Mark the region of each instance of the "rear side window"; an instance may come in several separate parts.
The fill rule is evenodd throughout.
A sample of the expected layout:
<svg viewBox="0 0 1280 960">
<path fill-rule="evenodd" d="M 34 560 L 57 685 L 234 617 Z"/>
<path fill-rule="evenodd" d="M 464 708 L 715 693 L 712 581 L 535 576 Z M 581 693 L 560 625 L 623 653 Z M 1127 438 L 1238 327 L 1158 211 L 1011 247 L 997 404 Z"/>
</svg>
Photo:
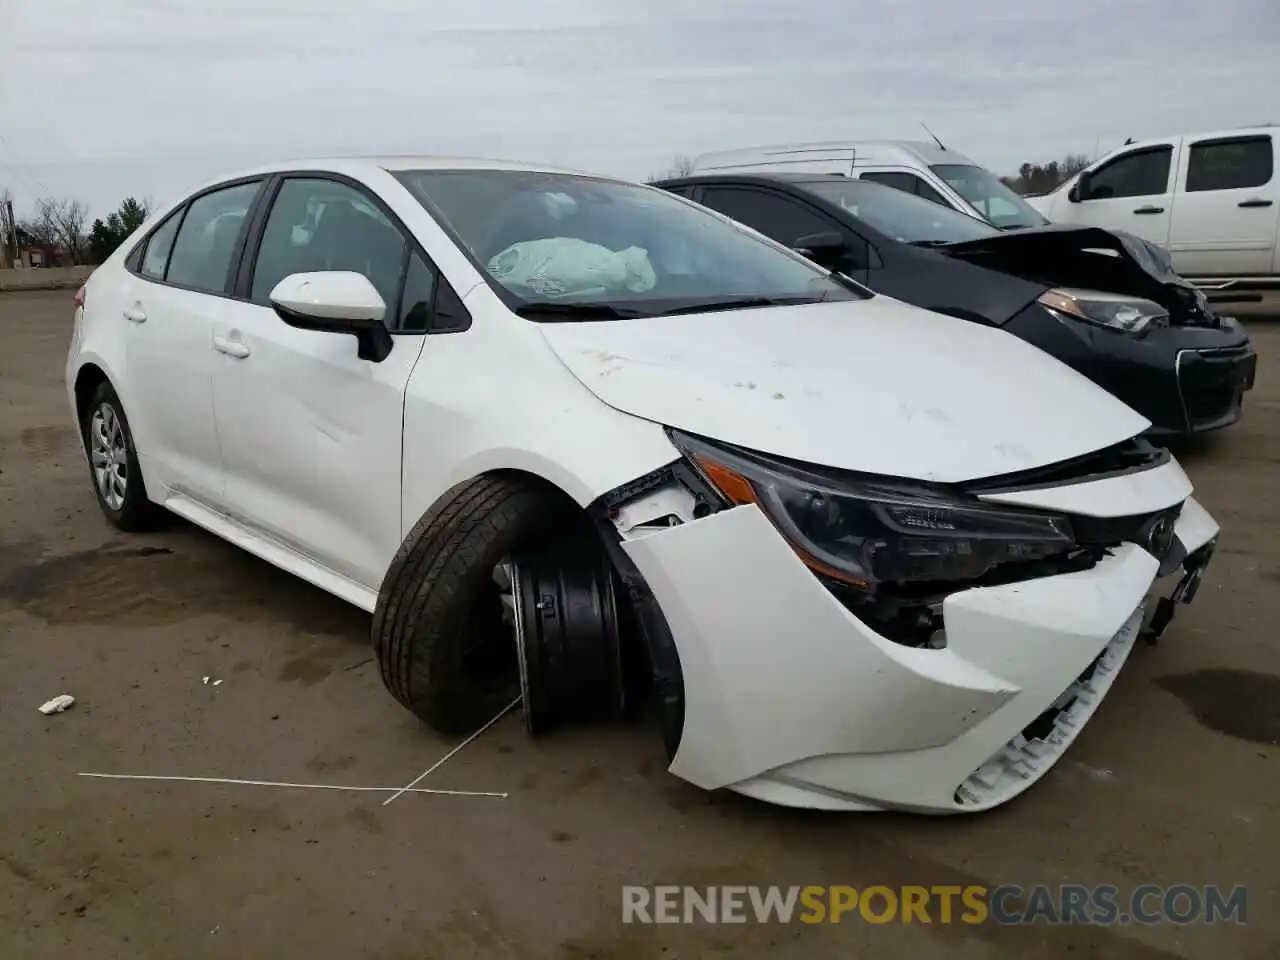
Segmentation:
<svg viewBox="0 0 1280 960">
<path fill-rule="evenodd" d="M 920 177 L 910 173 L 902 172 L 883 171 L 863 173 L 861 179 L 877 182 L 921 197 L 943 206 L 951 206 L 939 193 Z"/>
<path fill-rule="evenodd" d="M 229 271 L 246 215 L 262 182 L 251 182 L 209 192 L 192 201 L 176 238 L 165 278 L 167 282 L 206 292 L 221 293 L 226 289 Z"/>
<path fill-rule="evenodd" d="M 1272 179 L 1274 164 L 1272 140 L 1269 136 L 1198 142 L 1192 145 L 1189 154 L 1186 191 L 1193 192 L 1250 188 L 1265 185 Z"/>
<path fill-rule="evenodd" d="M 1172 146 L 1162 146 L 1157 148 L 1138 151 L 1123 155 L 1102 166 L 1090 177 L 1088 197 L 1081 199 L 1107 199 L 1161 195 L 1167 192 L 1172 155 Z"/>
<path fill-rule="evenodd" d="M 139 271 L 143 276 L 156 280 L 163 280 L 176 234 L 182 218 L 183 208 L 179 208 L 153 233 L 148 241 Z"/>
</svg>

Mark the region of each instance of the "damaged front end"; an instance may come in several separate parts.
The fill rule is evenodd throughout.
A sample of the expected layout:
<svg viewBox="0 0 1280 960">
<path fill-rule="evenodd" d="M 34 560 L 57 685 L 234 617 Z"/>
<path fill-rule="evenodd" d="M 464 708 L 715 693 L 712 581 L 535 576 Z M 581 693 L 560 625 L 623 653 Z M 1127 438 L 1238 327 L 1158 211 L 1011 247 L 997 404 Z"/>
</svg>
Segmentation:
<svg viewBox="0 0 1280 960">
<path fill-rule="evenodd" d="M 682 459 L 601 498 L 592 508 L 657 683 L 671 772 L 708 790 L 723 787 L 775 803 L 843 810 L 895 808 L 937 813 L 964 812 L 999 805 L 1028 787 L 1054 764 L 1099 704 L 1139 634 L 1153 582 L 1184 565 L 1197 584 L 1218 528 L 1189 496 L 1190 483 L 1168 454 L 1138 439 L 1046 468 L 956 485 L 886 481 L 789 461 L 670 430 Z"/>
<path fill-rule="evenodd" d="M 1203 292 L 1175 272 L 1166 250 L 1128 232 L 1067 225 L 1052 225 L 1005 232 L 978 239 L 947 244 L 939 248 L 949 256 L 1058 289 L 1050 306 L 1089 321 L 1089 307 L 1078 303 L 1083 298 L 1072 295 L 1080 291 L 1108 293 L 1123 298 L 1137 298 L 1159 306 L 1160 312 L 1148 320 L 1155 326 L 1221 327 L 1223 321 L 1212 310 Z M 1140 312 L 1130 311 L 1135 323 Z"/>
<path fill-rule="evenodd" d="M 1005 233 L 941 248 L 951 257 L 1033 281 L 1043 287 L 1036 304 L 1012 318 L 1005 328 L 1073 367 L 1151 420 L 1151 436 L 1181 435 L 1220 429 L 1240 419 L 1245 395 L 1255 385 L 1256 353 L 1239 321 L 1216 314 L 1202 291 L 1176 273 L 1165 249 L 1128 233 L 1097 228 L 1054 225 Z M 1045 313 L 1056 322 L 1043 323 Z"/>
</svg>

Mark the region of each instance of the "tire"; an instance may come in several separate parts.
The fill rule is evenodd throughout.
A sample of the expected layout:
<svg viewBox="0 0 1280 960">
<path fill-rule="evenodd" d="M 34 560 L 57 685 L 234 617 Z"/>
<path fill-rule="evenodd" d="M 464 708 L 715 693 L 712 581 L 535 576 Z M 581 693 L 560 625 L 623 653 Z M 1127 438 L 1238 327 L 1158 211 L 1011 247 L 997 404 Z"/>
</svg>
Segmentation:
<svg viewBox="0 0 1280 960">
<path fill-rule="evenodd" d="M 464 659 L 469 630 L 488 590 L 497 601 L 492 571 L 519 545 L 576 519 L 570 505 L 558 492 L 515 474 L 492 474 L 466 481 L 450 489 L 413 528 L 393 560 L 379 593 L 372 625 L 372 641 L 384 684 L 399 703 L 437 731 L 452 735 L 472 732 L 521 695 L 513 631 L 505 635 L 511 657 L 511 675 L 492 687 L 476 683 Z M 495 633 L 495 645 L 504 641 Z"/>
<path fill-rule="evenodd" d="M 149 500 L 140 468 L 136 449 L 126 414 L 118 396 L 109 382 L 103 381 L 95 390 L 84 412 L 81 428 L 90 476 L 97 501 L 103 513 L 112 525 L 125 532 L 141 532 L 156 529 L 164 518 L 164 510 Z M 119 450 L 117 443 L 122 445 L 124 455 L 123 496 L 120 496 L 120 483 L 101 480 L 94 457 L 102 452 L 102 442 L 95 442 L 95 431 L 101 421 L 108 446 Z M 112 463 L 106 469 L 118 474 L 118 464 Z"/>
</svg>

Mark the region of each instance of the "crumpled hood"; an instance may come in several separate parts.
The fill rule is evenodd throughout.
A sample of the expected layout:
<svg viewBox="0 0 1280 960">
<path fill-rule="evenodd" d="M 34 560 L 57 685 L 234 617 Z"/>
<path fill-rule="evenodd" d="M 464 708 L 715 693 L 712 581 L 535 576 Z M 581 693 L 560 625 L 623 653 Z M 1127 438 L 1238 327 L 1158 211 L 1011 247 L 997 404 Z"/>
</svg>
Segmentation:
<svg viewBox="0 0 1280 960">
<path fill-rule="evenodd" d="M 801 461 L 888 476 L 956 483 L 1043 466 L 1098 450 L 1143 432 L 1150 422 L 1064 364 L 1008 333 L 918 309 L 882 295 L 866 300 L 612 321 L 549 323 L 540 327 L 547 341 L 573 374 L 602 401 L 624 412 L 711 438 Z"/>
<path fill-rule="evenodd" d="M 1047 285 L 1083 288 L 1143 297 L 1166 307 L 1174 324 L 1215 326 L 1217 321 L 1201 291 L 1174 271 L 1170 256 L 1162 247 L 1124 231 L 1063 224 L 1051 224 L 1041 227 L 1006 231 L 975 240 L 948 243 L 934 248 L 950 256 Z"/>
</svg>

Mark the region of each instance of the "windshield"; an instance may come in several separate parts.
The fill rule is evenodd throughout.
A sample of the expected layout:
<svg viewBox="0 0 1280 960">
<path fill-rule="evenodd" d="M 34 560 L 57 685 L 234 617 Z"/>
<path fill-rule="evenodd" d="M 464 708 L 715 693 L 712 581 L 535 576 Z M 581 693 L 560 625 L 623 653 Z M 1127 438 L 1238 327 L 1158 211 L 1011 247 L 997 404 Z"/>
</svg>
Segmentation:
<svg viewBox="0 0 1280 960">
<path fill-rule="evenodd" d="M 707 309 L 863 298 L 871 294 L 832 278 L 827 272 L 748 229 L 661 190 L 647 186 L 577 175 L 505 170 L 417 170 L 396 175 L 456 237 L 486 275 L 492 288 L 517 312 L 538 320 L 592 319 L 685 312 Z"/>
<path fill-rule="evenodd" d="M 991 226 L 975 218 L 902 190 L 873 182 L 834 178 L 805 184 L 804 189 L 818 197 L 838 205 L 857 218 L 889 237 L 904 243 L 939 243 L 979 239 L 998 232 Z"/>
<path fill-rule="evenodd" d="M 973 165 L 954 164 L 950 165 L 934 165 L 930 168 L 965 200 L 974 210 L 998 228 L 1007 229 L 1044 226 L 1048 221 L 1021 197 L 987 169 Z"/>
</svg>

